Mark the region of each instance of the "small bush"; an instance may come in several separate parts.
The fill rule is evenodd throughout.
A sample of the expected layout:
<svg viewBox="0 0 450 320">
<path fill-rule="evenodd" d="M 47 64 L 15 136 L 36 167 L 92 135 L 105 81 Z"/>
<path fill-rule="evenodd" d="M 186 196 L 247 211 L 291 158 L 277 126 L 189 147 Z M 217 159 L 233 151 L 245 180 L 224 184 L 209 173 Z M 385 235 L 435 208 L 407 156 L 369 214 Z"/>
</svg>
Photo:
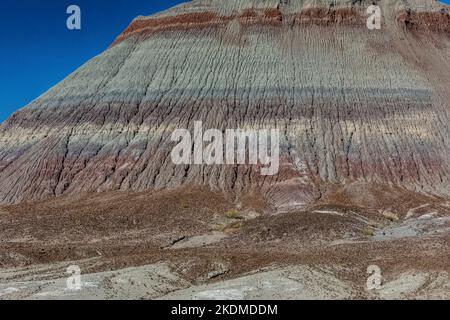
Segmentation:
<svg viewBox="0 0 450 320">
<path fill-rule="evenodd" d="M 223 232 L 227 234 L 233 234 L 238 232 L 242 227 L 242 222 L 234 222 L 227 226 L 223 229 Z"/>
<path fill-rule="evenodd" d="M 180 208 L 183 209 L 188 209 L 189 207 L 189 205 L 187 201 L 184 201 L 180 202 Z"/>
<path fill-rule="evenodd" d="M 225 216 L 230 219 L 243 219 L 243 218 L 240 213 L 236 210 L 232 209 L 234 210 L 230 210 L 225 213 Z"/>
<path fill-rule="evenodd" d="M 362 232 L 365 236 L 368 236 L 373 237 L 375 234 L 374 229 L 371 227 L 369 226 L 365 228 Z"/>
</svg>

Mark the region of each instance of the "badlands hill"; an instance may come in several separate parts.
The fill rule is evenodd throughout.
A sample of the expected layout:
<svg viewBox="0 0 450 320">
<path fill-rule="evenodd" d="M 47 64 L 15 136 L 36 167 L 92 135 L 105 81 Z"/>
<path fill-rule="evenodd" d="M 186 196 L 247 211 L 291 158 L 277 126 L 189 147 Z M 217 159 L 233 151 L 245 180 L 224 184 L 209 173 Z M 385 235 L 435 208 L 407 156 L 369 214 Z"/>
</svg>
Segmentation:
<svg viewBox="0 0 450 320">
<path fill-rule="evenodd" d="M 248 0 L 195 0 L 150 17 L 137 17 L 108 49 L 0 125 L 0 299 L 121 298 L 215 298 L 252 299 L 450 298 L 450 23 L 449 8 L 431 0 L 378 1 Z M 170 138 L 176 128 L 192 128 L 195 121 L 202 121 L 205 129 L 276 128 L 281 131 L 281 166 L 278 176 L 261 176 L 255 166 L 174 165 L 169 154 L 174 146 Z M 80 265 L 83 276 L 84 290 L 73 292 L 66 290 L 67 265 Z M 366 8 L 376 2 L 382 9 L 382 30 L 368 30 Z M 368 267 L 381 269 L 383 282 L 379 290 L 367 290 Z"/>
<path fill-rule="evenodd" d="M 203 185 L 235 194 L 247 193 L 257 190 L 273 205 L 284 206 L 314 202 L 331 185 L 345 185 L 359 180 L 374 185 L 396 186 L 413 191 L 446 196 L 450 195 L 450 132 L 449 128 L 450 74 L 450 17 L 447 8 L 433 0 L 375 1 L 382 9 L 382 29 L 370 31 L 366 26 L 367 10 L 372 1 L 248 0 L 195 0 L 150 17 L 137 17 L 104 53 L 92 59 L 42 96 L 11 116 L 0 128 L 0 201 L 6 204 L 88 192 L 161 190 L 186 186 Z M 251 166 L 174 166 L 169 155 L 174 145 L 169 139 L 175 128 L 192 128 L 194 121 L 203 121 L 205 127 L 223 129 L 248 128 L 277 128 L 281 131 L 282 167 L 279 175 L 263 179 Z"/>
</svg>

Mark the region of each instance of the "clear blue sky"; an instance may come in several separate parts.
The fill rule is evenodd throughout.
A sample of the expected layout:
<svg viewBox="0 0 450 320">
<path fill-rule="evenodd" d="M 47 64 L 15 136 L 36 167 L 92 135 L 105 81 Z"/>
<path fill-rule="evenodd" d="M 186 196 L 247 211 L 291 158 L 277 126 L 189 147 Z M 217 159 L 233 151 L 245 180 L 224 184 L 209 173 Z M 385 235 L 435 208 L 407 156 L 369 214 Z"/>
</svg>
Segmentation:
<svg viewBox="0 0 450 320">
<path fill-rule="evenodd" d="M 146 15 L 166 9 L 186 1 L 180 0 L 0 0 L 0 19 L 0 123 L 16 110 L 24 106 L 56 84 L 88 60 L 106 49 L 116 37 L 125 29 L 132 19 L 139 15 Z M 78 31 L 69 31 L 66 26 L 67 15 L 66 10 L 71 3 L 80 6 L 82 15 L 82 29 Z"/>
<path fill-rule="evenodd" d="M 185 1 L 181 0 L 1 0 L 0 23 L 1 48 L 0 53 L 0 123 L 12 113 L 25 105 L 56 84 L 89 59 L 105 50 L 118 34 L 138 15 L 147 15 L 168 8 Z M 82 31 L 69 31 L 66 27 L 66 8 L 72 4 L 80 5 L 82 12 Z M 445 1 L 450 4 L 450 0 Z"/>
</svg>

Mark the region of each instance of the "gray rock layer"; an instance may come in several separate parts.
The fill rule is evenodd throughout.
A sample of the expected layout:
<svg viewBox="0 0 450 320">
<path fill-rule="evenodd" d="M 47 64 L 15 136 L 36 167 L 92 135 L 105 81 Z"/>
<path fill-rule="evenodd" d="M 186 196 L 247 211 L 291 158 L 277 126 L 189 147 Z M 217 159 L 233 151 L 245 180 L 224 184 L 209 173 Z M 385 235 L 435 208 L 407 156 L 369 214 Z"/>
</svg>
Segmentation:
<svg viewBox="0 0 450 320">
<path fill-rule="evenodd" d="M 15 203 L 77 193 L 174 188 L 185 185 L 207 185 L 214 189 L 240 193 L 259 189 L 271 201 L 277 204 L 313 201 L 329 183 L 343 184 L 359 180 L 371 183 L 398 186 L 413 191 L 450 196 L 450 137 L 449 122 L 450 100 L 450 24 L 448 8 L 433 1 L 377 1 L 382 9 L 382 29 L 370 31 L 366 26 L 366 10 L 372 1 L 289 1 L 285 4 L 270 0 L 198 1 L 190 2 L 151 17 L 137 17 L 108 50 L 88 62 L 46 93 L 10 117 L 0 126 L 0 203 Z M 272 177 L 261 177 L 256 168 L 249 166 L 177 166 L 172 163 L 170 153 L 175 144 L 169 139 L 176 128 L 193 128 L 193 121 L 203 121 L 205 128 L 231 129 L 238 128 L 277 128 L 281 130 L 282 165 L 279 175 Z"/>
</svg>

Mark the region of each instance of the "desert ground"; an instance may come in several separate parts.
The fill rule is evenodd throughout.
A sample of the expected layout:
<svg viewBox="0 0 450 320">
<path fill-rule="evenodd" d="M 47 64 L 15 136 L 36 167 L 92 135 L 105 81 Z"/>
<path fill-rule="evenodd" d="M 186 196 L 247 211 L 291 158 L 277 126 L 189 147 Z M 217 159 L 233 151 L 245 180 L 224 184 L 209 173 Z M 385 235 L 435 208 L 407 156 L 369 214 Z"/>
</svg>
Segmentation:
<svg viewBox="0 0 450 320">
<path fill-rule="evenodd" d="M 440 198 L 416 194 L 384 186 L 375 187 L 356 182 L 344 187 L 332 186 L 320 201 L 310 207 L 276 209 L 267 204 L 263 205 L 257 193 L 237 198 L 200 188 L 181 189 L 169 191 L 134 193 L 107 193 L 49 200 L 36 203 L 5 206 L 0 209 L 0 299 L 270 299 L 450 299 L 450 202 Z M 81 290 L 72 290 L 67 287 L 67 267 L 77 264 L 81 270 Z M 381 288 L 368 290 L 368 266 L 378 266 L 382 276 Z M 373 207 L 360 207 L 357 202 L 362 198 L 373 198 Z"/>
</svg>

